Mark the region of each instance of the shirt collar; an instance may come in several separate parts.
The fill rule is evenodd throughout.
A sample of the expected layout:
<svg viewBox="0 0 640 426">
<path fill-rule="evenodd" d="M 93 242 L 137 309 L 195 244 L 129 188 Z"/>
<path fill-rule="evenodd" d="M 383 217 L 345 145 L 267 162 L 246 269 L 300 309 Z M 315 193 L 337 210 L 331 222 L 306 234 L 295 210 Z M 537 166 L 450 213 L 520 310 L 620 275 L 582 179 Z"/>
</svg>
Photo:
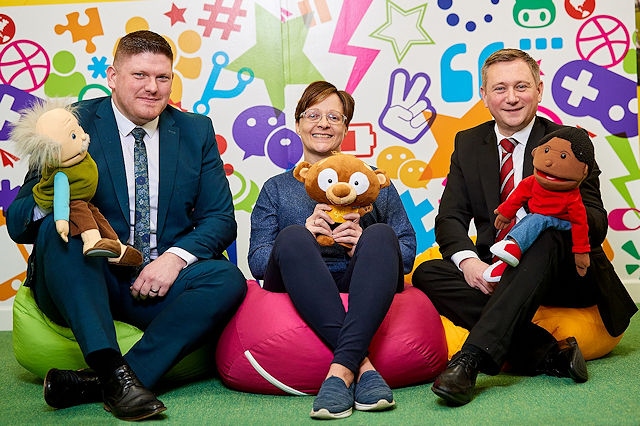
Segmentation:
<svg viewBox="0 0 640 426">
<path fill-rule="evenodd" d="M 497 139 L 497 145 L 499 145 L 501 140 L 505 138 L 512 139 L 510 140 L 514 141 L 516 146 L 520 143 L 526 143 L 528 140 L 532 130 L 535 119 L 535 116 L 526 127 L 515 133 L 511 136 L 507 137 L 501 134 L 498 130 L 497 123 L 494 127 Z"/>
<path fill-rule="evenodd" d="M 144 128 L 147 133 L 151 138 L 158 129 L 159 117 L 157 117 L 153 120 L 141 126 L 138 126 L 132 122 L 122 114 L 116 106 L 112 99 L 111 101 L 118 130 L 122 138 L 129 136 L 132 130 L 136 127 L 140 127 Z"/>
</svg>

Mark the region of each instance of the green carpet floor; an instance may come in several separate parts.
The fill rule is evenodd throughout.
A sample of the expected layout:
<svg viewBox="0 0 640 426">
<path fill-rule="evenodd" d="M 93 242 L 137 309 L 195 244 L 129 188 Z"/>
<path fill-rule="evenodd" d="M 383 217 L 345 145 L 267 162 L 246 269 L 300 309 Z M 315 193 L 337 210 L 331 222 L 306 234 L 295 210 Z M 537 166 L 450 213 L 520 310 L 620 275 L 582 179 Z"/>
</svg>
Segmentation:
<svg viewBox="0 0 640 426">
<path fill-rule="evenodd" d="M 636 315 L 620 343 L 609 356 L 588 362 L 590 378 L 586 384 L 575 384 L 571 380 L 546 376 L 522 377 L 503 374 L 494 377 L 482 375 L 478 377 L 477 396 L 470 404 L 462 407 L 447 407 L 430 390 L 430 384 L 397 389 L 393 392 L 398 405 L 394 410 L 380 413 L 355 412 L 351 417 L 331 423 L 367 425 L 423 425 L 427 424 L 454 425 L 640 425 L 640 315 Z M 314 397 L 274 396 L 241 393 L 225 388 L 218 379 L 210 379 L 163 392 L 159 397 L 168 408 L 163 417 L 145 422 L 178 425 L 222 424 L 227 425 L 290 425 L 318 423 L 308 417 Z M 122 423 L 103 410 L 100 404 L 92 404 L 55 411 L 43 401 L 41 380 L 22 368 L 13 357 L 10 332 L 0 332 L 0 425 L 68 424 L 91 425 Z"/>
</svg>

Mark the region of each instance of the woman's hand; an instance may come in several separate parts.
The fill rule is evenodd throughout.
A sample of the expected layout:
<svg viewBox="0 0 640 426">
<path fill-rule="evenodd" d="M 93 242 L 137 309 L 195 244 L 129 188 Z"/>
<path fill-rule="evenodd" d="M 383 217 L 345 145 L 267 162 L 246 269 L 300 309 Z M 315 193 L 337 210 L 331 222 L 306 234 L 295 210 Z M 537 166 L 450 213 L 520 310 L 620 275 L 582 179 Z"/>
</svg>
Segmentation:
<svg viewBox="0 0 640 426">
<path fill-rule="evenodd" d="M 304 226 L 314 235 L 320 234 L 332 237 L 332 231 L 330 225 L 335 223 L 326 212 L 332 210 L 330 205 L 320 203 L 315 206 L 313 213 L 307 219 Z"/>
<path fill-rule="evenodd" d="M 358 213 L 349 213 L 344 215 L 345 222 L 344 222 L 334 229 L 332 235 L 336 243 L 350 244 L 353 246 L 348 253 L 349 257 L 353 256 L 356 246 L 362 233 L 362 229 L 359 224 L 360 216 Z"/>
</svg>

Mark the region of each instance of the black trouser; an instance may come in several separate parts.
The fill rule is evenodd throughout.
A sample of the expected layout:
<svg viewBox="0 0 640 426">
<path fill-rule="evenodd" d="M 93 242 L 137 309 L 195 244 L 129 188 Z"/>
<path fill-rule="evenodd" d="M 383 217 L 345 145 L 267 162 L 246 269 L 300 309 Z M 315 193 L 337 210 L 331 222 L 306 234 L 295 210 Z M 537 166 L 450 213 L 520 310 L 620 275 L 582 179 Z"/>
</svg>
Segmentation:
<svg viewBox="0 0 640 426">
<path fill-rule="evenodd" d="M 391 305 L 395 293 L 404 288 L 402 259 L 397 237 L 392 228 L 384 224 L 374 224 L 364 229 L 346 272 L 332 274 L 321 256 L 318 244 L 312 234 L 303 226 L 295 225 L 283 229 L 276 238 L 264 278 L 264 289 L 276 292 L 287 292 L 300 315 L 314 332 L 331 348 L 334 354 L 333 362 L 345 366 L 357 375 L 360 365 L 368 352 L 368 346 Z M 348 309 L 346 313 L 340 297 L 339 292 L 349 292 Z"/>
<path fill-rule="evenodd" d="M 586 277 L 582 278 L 577 275 L 569 232 L 546 230 L 523 255 L 517 268 L 508 267 L 492 295 L 487 295 L 467 284 L 461 271 L 449 260 L 433 260 L 422 263 L 413 273 L 413 284 L 425 292 L 439 312 L 456 324 L 470 330 L 469 335 L 463 347 L 471 345 L 484 351 L 492 361 L 482 369 L 485 373 L 496 374 L 507 359 L 514 371 L 524 374 L 535 374 L 548 351 L 556 345 L 556 340 L 547 330 L 532 323 L 532 319 L 540 305 L 575 307 L 584 307 L 596 304 L 597 290 L 589 269 Z"/>
</svg>

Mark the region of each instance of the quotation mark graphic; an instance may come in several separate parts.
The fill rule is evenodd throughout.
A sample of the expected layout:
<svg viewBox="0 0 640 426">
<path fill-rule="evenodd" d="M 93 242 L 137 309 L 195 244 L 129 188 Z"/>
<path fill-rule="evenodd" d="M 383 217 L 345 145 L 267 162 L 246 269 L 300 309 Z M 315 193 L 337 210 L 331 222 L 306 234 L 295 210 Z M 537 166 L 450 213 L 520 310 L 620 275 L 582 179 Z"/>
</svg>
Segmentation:
<svg viewBox="0 0 640 426">
<path fill-rule="evenodd" d="M 241 8 L 242 0 L 234 0 L 233 6 L 231 7 L 224 6 L 224 0 L 216 0 L 214 4 L 204 4 L 203 9 L 206 11 L 210 12 L 209 19 L 198 19 L 197 24 L 204 27 L 203 37 L 204 36 L 209 38 L 213 29 L 218 29 L 222 30 L 222 34 L 220 38 L 227 41 L 232 31 L 238 32 L 241 30 L 241 26 L 235 23 L 238 17 L 246 17 L 247 11 Z M 226 20 L 217 20 L 221 15 L 226 15 Z"/>
</svg>

